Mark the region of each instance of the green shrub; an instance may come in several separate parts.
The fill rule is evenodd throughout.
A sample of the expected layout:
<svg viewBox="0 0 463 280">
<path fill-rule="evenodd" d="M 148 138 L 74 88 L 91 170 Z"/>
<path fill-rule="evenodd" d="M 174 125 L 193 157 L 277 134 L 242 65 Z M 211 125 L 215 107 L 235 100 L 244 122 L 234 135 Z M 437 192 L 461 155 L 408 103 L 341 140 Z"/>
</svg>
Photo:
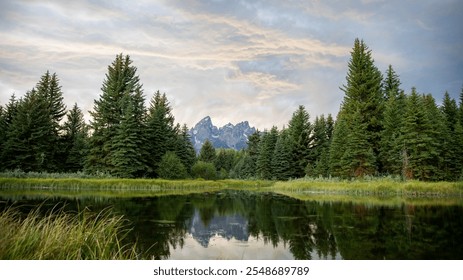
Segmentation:
<svg viewBox="0 0 463 280">
<path fill-rule="evenodd" d="M 193 178 L 202 178 L 208 180 L 215 180 L 217 177 L 216 168 L 214 164 L 209 162 L 197 161 L 192 167 L 191 171 Z"/>
<path fill-rule="evenodd" d="M 166 152 L 162 158 L 158 168 L 158 173 L 159 177 L 166 179 L 184 179 L 188 177 L 188 175 L 186 169 L 184 165 L 178 156 L 173 152 L 168 151 L 170 152 Z"/>
</svg>

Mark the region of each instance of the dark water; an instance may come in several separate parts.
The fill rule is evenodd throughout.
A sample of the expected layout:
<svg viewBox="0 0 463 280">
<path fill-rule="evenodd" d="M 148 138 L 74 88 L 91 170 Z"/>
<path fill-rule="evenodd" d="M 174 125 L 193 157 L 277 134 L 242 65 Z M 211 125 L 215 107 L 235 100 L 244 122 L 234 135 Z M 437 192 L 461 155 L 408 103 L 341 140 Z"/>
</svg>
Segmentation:
<svg viewBox="0 0 463 280">
<path fill-rule="evenodd" d="M 214 193 L 138 198 L 46 199 L 17 198 L 16 205 L 24 205 L 24 211 L 40 203 L 44 212 L 58 203 L 64 203 L 69 210 L 88 208 L 95 212 L 110 206 L 115 213 L 124 215 L 133 229 L 130 236 L 130 240 L 136 240 L 145 258 L 166 259 L 423 259 L 463 259 L 463 206 L 415 206 L 403 204 L 399 207 L 373 206 L 342 202 L 334 203 L 311 201 L 303 201 L 276 194 L 232 191 Z M 10 199 L 2 198 L 0 194 L 1 207 L 14 202 Z"/>
</svg>

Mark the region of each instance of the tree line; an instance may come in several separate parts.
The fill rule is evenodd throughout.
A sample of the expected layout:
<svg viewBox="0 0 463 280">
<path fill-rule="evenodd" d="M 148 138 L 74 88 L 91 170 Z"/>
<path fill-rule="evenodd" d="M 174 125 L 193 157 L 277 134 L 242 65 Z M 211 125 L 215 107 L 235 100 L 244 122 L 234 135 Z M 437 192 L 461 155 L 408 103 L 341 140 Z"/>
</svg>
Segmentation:
<svg viewBox="0 0 463 280">
<path fill-rule="evenodd" d="M 400 87 L 401 83 L 398 75 L 391 66 L 382 74 L 375 65 L 370 49 L 363 41 L 356 39 L 351 53 L 345 85 L 341 87 L 344 97 L 335 121 L 331 115 L 317 115 L 312 123 L 304 106 L 300 105 L 286 126 L 280 130 L 275 126 L 268 130 L 249 136 L 247 149 L 240 151 L 216 149 L 207 140 L 197 156 L 189 137 L 187 126 L 176 123 L 166 94 L 154 93 L 147 108 L 144 92 L 135 67 L 128 55 L 119 54 L 108 68 L 99 96 L 90 112 L 91 120 L 88 124 L 84 121 L 83 113 L 76 103 L 69 111 L 63 103 L 63 94 L 57 75 L 46 71 L 36 86 L 19 99 L 13 94 L 8 103 L 0 107 L 0 170 L 14 170 L 46 172 L 85 172 L 91 174 L 104 174 L 126 178 L 140 177 L 178 179 L 191 177 L 208 179 L 227 178 L 251 178 L 285 180 L 307 176 L 316 177 L 339 177 L 346 178 L 385 175 L 395 175 L 407 179 L 432 180 L 460 180 L 463 175 L 463 88 L 458 103 L 446 92 L 439 107 L 431 94 L 419 94 L 414 87 L 408 95 Z"/>
</svg>

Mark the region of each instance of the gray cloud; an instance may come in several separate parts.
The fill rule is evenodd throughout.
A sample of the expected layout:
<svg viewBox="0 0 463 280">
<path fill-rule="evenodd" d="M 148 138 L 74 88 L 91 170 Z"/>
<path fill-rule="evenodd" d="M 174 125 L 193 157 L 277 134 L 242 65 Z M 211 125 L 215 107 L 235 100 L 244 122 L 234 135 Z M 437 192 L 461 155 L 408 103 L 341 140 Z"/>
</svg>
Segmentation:
<svg viewBox="0 0 463 280">
<path fill-rule="evenodd" d="M 107 67 L 119 52 L 129 54 L 137 67 L 148 101 L 157 89 L 166 92 L 173 106 L 177 122 L 192 124 L 209 114 L 218 125 L 247 120 L 261 129 L 285 125 L 299 104 L 305 105 L 312 117 L 324 113 L 336 114 L 343 96 L 339 88 L 344 82 L 352 43 L 356 37 L 363 38 L 372 50 L 376 63 L 382 71 L 391 63 L 401 76 L 404 90 L 416 86 L 420 92 L 432 92 L 439 102 L 446 89 L 456 99 L 463 84 L 463 36 L 460 17 L 463 11 L 463 4 L 458 1 L 381 1 L 377 0 L 347 1 L 136 1 L 0 1 L 0 104 L 6 103 L 12 92 L 21 95 L 34 86 L 46 69 L 58 73 L 68 106 L 76 102 L 85 110 L 91 110 L 94 99 L 98 98 Z"/>
</svg>

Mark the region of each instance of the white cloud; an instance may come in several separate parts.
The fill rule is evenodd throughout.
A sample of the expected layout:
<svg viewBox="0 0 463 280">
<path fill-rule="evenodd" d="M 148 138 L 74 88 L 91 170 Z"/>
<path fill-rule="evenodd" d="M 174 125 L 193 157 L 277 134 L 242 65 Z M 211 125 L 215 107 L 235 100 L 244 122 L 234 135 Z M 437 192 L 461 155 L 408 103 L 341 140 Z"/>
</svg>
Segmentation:
<svg viewBox="0 0 463 280">
<path fill-rule="evenodd" d="M 462 83 L 462 57 L 456 49 L 462 46 L 462 40 L 458 33 L 445 31 L 458 20 L 462 5 L 458 2 L 431 3 L 418 7 L 407 2 L 361 0 L 336 2 L 324 1 L 230 1 L 219 2 L 187 1 L 71 1 L 17 1 L 0 4 L 0 104 L 6 103 L 13 90 L 18 96 L 33 87 L 47 69 L 59 75 L 68 107 L 75 102 L 89 111 L 98 97 L 107 67 L 118 53 L 122 52 L 131 56 L 141 78 L 147 99 L 157 90 L 165 91 L 172 103 L 177 121 L 191 125 L 206 115 L 210 115 L 217 124 L 247 120 L 255 126 L 270 128 L 272 124 L 284 125 L 299 104 L 305 105 L 313 117 L 320 113 L 337 113 L 342 95 L 338 88 L 344 83 L 352 43 L 355 37 L 363 38 L 373 51 L 373 56 L 381 69 L 390 64 L 410 82 L 402 81 L 408 88 L 409 83 L 435 93 L 449 90 L 455 97 L 461 88 L 438 88 L 441 84 L 454 86 Z M 440 74 L 432 69 L 440 69 L 450 68 Z"/>
</svg>

